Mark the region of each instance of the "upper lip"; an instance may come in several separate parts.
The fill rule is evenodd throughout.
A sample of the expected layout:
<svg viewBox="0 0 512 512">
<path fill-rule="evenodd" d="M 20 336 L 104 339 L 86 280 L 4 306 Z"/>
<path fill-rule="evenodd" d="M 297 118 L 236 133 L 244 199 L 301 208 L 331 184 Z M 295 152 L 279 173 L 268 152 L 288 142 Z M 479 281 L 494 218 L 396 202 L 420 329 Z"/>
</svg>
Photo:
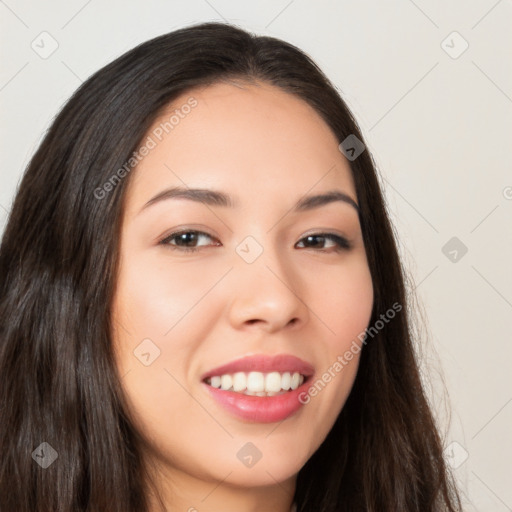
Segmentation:
<svg viewBox="0 0 512 512">
<path fill-rule="evenodd" d="M 220 376 L 224 374 L 232 374 L 238 372 L 248 372 L 255 371 L 265 373 L 269 373 L 275 371 L 282 373 L 287 372 L 293 373 L 297 372 L 307 377 L 314 375 L 314 367 L 309 363 L 295 356 L 287 354 L 279 354 L 274 356 L 264 355 L 255 355 L 242 357 L 226 364 L 215 368 L 203 374 L 202 380 L 215 376 Z"/>
</svg>

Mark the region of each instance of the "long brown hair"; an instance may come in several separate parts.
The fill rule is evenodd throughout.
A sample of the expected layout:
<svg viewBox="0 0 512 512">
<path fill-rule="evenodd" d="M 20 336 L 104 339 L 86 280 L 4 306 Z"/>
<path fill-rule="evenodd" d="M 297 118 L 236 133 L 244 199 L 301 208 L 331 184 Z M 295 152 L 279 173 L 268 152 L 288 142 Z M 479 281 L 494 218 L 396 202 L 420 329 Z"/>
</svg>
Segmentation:
<svg viewBox="0 0 512 512">
<path fill-rule="evenodd" d="M 75 93 L 56 118 L 28 166 L 15 197 L 0 248 L 0 511 L 5 512 L 81 511 L 148 512 L 148 480 L 142 457 L 144 441 L 130 421 L 113 355 L 110 307 L 116 278 L 123 195 L 132 174 L 126 172 L 108 190 L 103 186 L 125 165 L 156 118 L 169 103 L 192 88 L 227 80 L 264 81 L 302 99 L 318 112 L 341 143 L 349 134 L 365 141 L 356 122 L 338 92 L 312 60 L 296 47 L 275 38 L 256 36 L 229 24 L 205 23 L 184 28 L 156 38 L 132 49 L 93 75 Z M 374 304 L 371 326 L 396 302 L 404 309 L 364 345 L 353 390 L 327 438 L 298 474 L 295 498 L 299 512 L 435 512 L 461 510 L 458 495 L 443 459 L 442 444 L 420 380 L 401 263 L 371 155 L 366 151 L 350 163 L 360 208 L 360 222 L 374 289 Z M 46 449 L 46 457 L 59 455 L 45 470 L 35 459 Z"/>
</svg>

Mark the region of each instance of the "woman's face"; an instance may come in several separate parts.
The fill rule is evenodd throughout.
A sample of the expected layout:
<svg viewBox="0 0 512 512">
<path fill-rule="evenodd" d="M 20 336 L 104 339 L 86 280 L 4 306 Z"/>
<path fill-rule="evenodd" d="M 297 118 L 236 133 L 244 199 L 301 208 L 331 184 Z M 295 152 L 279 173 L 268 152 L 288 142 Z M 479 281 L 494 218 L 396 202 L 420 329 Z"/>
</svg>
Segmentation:
<svg viewBox="0 0 512 512">
<path fill-rule="evenodd" d="M 224 486 L 293 486 L 295 475 L 322 443 L 347 399 L 358 369 L 360 336 L 369 323 L 373 301 L 373 289 L 356 208 L 346 200 L 304 202 L 309 197 L 336 191 L 358 202 L 348 162 L 338 148 L 339 142 L 319 115 L 303 101 L 272 86 L 219 84 L 186 93 L 174 102 L 171 110 L 156 122 L 143 141 L 149 149 L 133 172 L 126 196 L 120 244 L 120 266 L 113 308 L 117 363 L 136 423 L 151 444 L 154 458 L 174 482 L 194 482 L 204 495 L 222 480 Z M 316 382 L 317 392 L 307 392 Z M 344 355 L 349 350 L 353 356 L 349 361 Z M 180 112 L 169 122 L 175 108 Z M 167 192 L 179 188 L 181 195 Z M 212 192 L 193 193 L 196 188 Z M 213 192 L 229 198 L 220 200 Z"/>
</svg>

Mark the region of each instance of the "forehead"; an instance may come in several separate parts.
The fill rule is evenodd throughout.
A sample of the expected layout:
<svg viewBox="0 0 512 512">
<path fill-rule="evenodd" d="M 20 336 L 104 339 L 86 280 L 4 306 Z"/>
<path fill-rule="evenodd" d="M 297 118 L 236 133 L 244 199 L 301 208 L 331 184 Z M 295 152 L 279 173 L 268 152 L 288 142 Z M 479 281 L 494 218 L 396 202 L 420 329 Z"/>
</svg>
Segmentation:
<svg viewBox="0 0 512 512">
<path fill-rule="evenodd" d="M 301 99 L 278 88 L 264 83 L 252 84 L 221 83 L 191 90 L 179 96 L 153 124 L 143 141 L 153 148 L 141 160 L 131 177 L 127 198 L 128 209 L 139 207 L 151 197 L 167 187 L 177 186 L 190 187 L 208 187 L 225 190 L 244 201 L 261 202 L 272 193 L 294 199 L 308 192 L 314 192 L 336 187 L 348 193 L 355 199 L 355 191 L 349 164 L 338 148 L 339 142 L 328 126 L 314 109 Z"/>
</svg>

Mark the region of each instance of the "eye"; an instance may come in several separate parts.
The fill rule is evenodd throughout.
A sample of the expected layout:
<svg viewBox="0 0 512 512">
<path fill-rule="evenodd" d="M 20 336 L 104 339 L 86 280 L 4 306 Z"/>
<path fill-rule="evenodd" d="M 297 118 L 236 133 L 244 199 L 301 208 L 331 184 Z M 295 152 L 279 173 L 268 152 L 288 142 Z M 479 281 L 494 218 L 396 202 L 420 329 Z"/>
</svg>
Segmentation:
<svg viewBox="0 0 512 512">
<path fill-rule="evenodd" d="M 198 240 L 206 238 L 211 240 L 215 239 L 212 236 L 204 232 L 195 230 L 182 230 L 171 234 L 158 243 L 174 250 L 178 250 L 184 252 L 196 252 L 200 250 L 201 246 L 189 246 L 189 244 L 197 244 Z M 340 252 L 344 250 L 348 250 L 352 248 L 351 243 L 345 238 L 333 233 L 314 233 L 300 239 L 299 244 L 306 240 L 309 246 L 304 248 L 309 248 L 316 249 L 321 252 L 333 252 L 327 249 L 334 249 L 335 252 Z M 324 245 L 327 240 L 334 244 L 329 247 L 313 247 L 319 243 Z M 219 243 L 214 245 L 219 245 Z"/>
<path fill-rule="evenodd" d="M 165 245 L 174 250 L 179 250 L 185 252 L 195 252 L 200 249 L 197 247 L 190 247 L 185 244 L 193 244 L 203 237 L 214 239 L 210 235 L 204 232 L 193 230 L 184 230 L 177 232 L 173 233 L 164 239 L 159 242 L 159 244 Z M 171 243 L 173 241 L 177 241 L 177 244 Z"/>
<path fill-rule="evenodd" d="M 352 247 L 350 242 L 345 238 L 336 234 L 332 233 L 314 233 L 308 235 L 302 239 L 299 243 L 305 240 L 314 245 L 316 240 L 320 240 L 320 243 L 324 242 L 327 240 L 329 240 L 335 244 L 328 247 L 333 249 L 337 252 L 344 250 L 348 250 Z M 322 252 L 327 252 L 325 248 L 318 248 Z M 308 248 L 315 248 L 313 247 L 305 247 Z"/>
</svg>

